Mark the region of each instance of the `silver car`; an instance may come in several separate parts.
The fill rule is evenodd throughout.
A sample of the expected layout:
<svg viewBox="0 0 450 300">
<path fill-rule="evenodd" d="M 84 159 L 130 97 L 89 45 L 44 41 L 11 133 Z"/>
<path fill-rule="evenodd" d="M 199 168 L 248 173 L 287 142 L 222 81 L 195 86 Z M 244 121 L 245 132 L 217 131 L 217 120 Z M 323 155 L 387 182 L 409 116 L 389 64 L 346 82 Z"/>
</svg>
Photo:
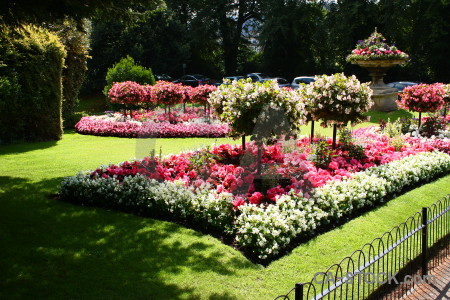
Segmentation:
<svg viewBox="0 0 450 300">
<path fill-rule="evenodd" d="M 298 89 L 301 83 L 302 84 L 308 84 L 315 81 L 315 78 L 312 76 L 300 76 L 295 78 L 294 78 L 291 85 L 292 89 Z"/>
</svg>

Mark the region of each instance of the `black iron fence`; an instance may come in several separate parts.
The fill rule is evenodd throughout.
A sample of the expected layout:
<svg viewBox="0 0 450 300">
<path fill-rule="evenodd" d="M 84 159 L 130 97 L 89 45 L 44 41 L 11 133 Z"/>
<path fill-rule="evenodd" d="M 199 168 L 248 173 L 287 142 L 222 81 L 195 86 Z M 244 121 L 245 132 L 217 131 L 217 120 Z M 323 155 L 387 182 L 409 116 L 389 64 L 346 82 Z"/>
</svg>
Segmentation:
<svg viewBox="0 0 450 300">
<path fill-rule="evenodd" d="M 334 299 L 397 299 L 414 289 L 415 285 L 422 282 L 432 283 L 436 278 L 428 273 L 450 255 L 450 194 L 428 207 L 424 207 L 421 212 L 416 213 L 405 221 L 371 242 L 364 245 L 361 249 L 354 252 L 339 263 L 331 266 L 324 272 L 318 272 L 310 282 L 296 284 L 287 294 L 278 296 L 274 299 L 299 300 Z"/>
</svg>

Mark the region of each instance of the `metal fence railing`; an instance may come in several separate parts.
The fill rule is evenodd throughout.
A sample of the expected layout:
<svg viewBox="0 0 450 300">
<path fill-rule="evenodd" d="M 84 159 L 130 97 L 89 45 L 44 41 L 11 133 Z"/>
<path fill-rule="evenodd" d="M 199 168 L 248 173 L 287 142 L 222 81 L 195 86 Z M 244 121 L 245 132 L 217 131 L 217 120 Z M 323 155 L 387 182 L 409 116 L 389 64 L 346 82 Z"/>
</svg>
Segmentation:
<svg viewBox="0 0 450 300">
<path fill-rule="evenodd" d="M 336 299 L 399 299 L 403 295 L 415 288 L 416 284 L 423 282 L 433 282 L 434 276 L 429 274 L 429 271 L 435 268 L 450 255 L 450 194 L 430 206 L 422 208 L 421 212 L 416 213 L 405 221 L 361 248 L 330 267 L 324 272 L 316 273 L 310 282 L 296 284 L 287 294 L 278 296 L 274 299 L 299 300 Z"/>
</svg>

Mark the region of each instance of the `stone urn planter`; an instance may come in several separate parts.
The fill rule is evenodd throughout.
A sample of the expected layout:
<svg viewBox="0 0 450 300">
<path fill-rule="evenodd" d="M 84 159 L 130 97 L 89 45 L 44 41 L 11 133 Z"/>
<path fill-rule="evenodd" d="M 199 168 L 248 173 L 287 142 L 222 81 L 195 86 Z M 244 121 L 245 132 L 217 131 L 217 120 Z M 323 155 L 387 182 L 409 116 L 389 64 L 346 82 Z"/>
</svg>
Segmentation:
<svg viewBox="0 0 450 300">
<path fill-rule="evenodd" d="M 375 59 L 371 60 L 356 60 L 351 62 L 366 69 L 369 73 L 372 78 L 371 82 L 370 87 L 373 91 L 372 101 L 373 99 L 374 103 L 371 109 L 374 110 L 385 112 L 393 111 L 398 109 L 396 102 L 398 95 L 398 89 L 390 87 L 384 83 L 383 78 L 386 74 L 387 70 L 394 66 L 402 64 L 406 62 L 406 60 L 400 59 Z"/>
</svg>

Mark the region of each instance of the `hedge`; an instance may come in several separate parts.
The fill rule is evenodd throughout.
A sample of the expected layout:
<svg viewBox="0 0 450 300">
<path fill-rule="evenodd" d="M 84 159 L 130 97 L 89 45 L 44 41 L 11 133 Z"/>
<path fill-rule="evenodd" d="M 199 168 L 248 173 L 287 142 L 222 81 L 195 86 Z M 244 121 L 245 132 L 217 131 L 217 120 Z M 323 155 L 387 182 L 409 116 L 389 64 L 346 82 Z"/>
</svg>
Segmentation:
<svg viewBox="0 0 450 300">
<path fill-rule="evenodd" d="M 3 27 L 0 33 L 0 143 L 6 143 L 18 140 L 36 141 L 49 140 L 59 140 L 62 136 L 62 121 L 61 116 L 62 94 L 62 72 L 66 53 L 63 46 L 57 36 L 44 29 L 25 25 L 21 30 L 11 30 Z"/>
</svg>

